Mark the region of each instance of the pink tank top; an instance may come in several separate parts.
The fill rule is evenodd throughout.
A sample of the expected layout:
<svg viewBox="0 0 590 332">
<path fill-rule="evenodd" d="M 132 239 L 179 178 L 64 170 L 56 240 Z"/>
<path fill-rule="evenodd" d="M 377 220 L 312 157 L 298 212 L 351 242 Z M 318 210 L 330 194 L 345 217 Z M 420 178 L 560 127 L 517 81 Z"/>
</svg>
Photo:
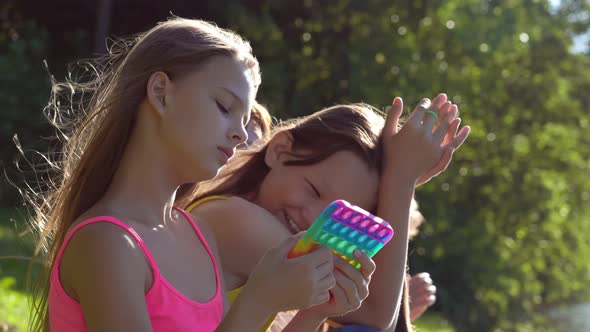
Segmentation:
<svg viewBox="0 0 590 332">
<path fill-rule="evenodd" d="M 153 285 L 146 294 L 145 298 L 153 331 L 157 332 L 188 331 L 214 331 L 220 323 L 223 317 L 223 304 L 218 267 L 210 248 L 192 218 L 184 211 L 177 209 L 187 218 L 209 255 L 215 268 L 216 284 L 216 292 L 213 298 L 207 303 L 201 303 L 193 301 L 174 288 L 160 273 L 157 265 L 144 242 L 132 228 L 114 217 L 106 216 L 95 217 L 76 225 L 66 237 L 58 254 L 50 276 L 49 305 L 49 318 L 51 331 L 68 332 L 84 332 L 88 331 L 82 309 L 79 303 L 69 296 L 62 287 L 59 277 L 59 267 L 62 255 L 67 245 L 76 231 L 87 225 L 99 222 L 107 222 L 119 226 L 132 236 L 141 248 L 153 272 Z"/>
</svg>

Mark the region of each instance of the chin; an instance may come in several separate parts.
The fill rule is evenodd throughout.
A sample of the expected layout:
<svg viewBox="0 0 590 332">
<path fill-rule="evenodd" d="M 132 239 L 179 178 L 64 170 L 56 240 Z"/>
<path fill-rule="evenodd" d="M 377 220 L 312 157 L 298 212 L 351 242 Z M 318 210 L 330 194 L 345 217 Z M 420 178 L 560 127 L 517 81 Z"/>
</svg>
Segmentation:
<svg viewBox="0 0 590 332">
<path fill-rule="evenodd" d="M 209 167 L 205 168 L 200 165 L 201 167 L 192 169 L 191 178 L 193 183 L 196 183 L 212 179 L 213 178 L 219 173 L 220 167 L 216 167 L 219 165 L 212 165 Z M 195 170 L 199 170 L 196 173 Z"/>
</svg>

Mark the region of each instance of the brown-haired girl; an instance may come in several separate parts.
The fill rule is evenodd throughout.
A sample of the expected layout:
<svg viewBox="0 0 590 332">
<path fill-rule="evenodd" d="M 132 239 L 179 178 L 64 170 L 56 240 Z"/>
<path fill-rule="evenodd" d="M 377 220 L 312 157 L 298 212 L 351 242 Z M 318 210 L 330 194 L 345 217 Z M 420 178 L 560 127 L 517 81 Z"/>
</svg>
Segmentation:
<svg viewBox="0 0 590 332">
<path fill-rule="evenodd" d="M 291 120 L 276 128 L 271 139 L 253 149 L 238 153 L 215 179 L 200 184 L 193 193 L 183 200 L 186 207 L 207 222 L 219 240 L 226 281 L 230 294 L 239 292 L 261 255 L 281 239 L 306 229 L 328 204 L 337 199 L 344 199 L 378 215 L 392 224 L 396 234 L 391 242 L 374 258 L 378 268 L 371 279 L 370 293 L 361 306 L 362 292 L 348 291 L 346 304 L 351 313 L 335 319 L 343 323 L 352 323 L 384 329 L 396 324 L 406 265 L 410 203 L 416 186 L 426 182 L 446 169 L 455 151 L 469 135 L 469 127 L 458 130 L 460 123 L 457 106 L 448 101 L 446 95 L 440 94 L 432 102 L 426 98 L 418 105 L 400 130 L 398 125 L 403 106 L 401 98 L 396 98 L 385 121 L 376 111 L 365 105 L 338 105 L 299 119 Z M 348 279 L 362 278 L 348 264 L 338 264 L 335 274 L 338 286 L 346 285 Z M 409 330 L 410 321 L 398 325 L 398 331 Z"/>
</svg>

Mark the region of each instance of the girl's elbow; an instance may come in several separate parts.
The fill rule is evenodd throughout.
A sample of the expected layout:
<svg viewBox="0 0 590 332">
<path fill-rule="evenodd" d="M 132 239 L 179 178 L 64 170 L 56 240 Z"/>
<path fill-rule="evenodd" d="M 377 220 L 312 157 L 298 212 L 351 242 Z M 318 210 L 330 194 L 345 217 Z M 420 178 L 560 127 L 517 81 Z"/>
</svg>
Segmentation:
<svg viewBox="0 0 590 332">
<path fill-rule="evenodd" d="M 365 313 L 366 321 L 366 325 L 373 327 L 381 331 L 387 331 L 394 324 L 396 317 L 396 309 L 392 306 L 367 306 Z"/>
<path fill-rule="evenodd" d="M 377 315 L 375 315 L 372 325 L 376 328 L 381 331 L 389 331 L 390 327 L 395 325 L 395 323 L 396 319 L 394 310 L 389 310 L 391 311 L 386 311 L 382 312 Z"/>
</svg>

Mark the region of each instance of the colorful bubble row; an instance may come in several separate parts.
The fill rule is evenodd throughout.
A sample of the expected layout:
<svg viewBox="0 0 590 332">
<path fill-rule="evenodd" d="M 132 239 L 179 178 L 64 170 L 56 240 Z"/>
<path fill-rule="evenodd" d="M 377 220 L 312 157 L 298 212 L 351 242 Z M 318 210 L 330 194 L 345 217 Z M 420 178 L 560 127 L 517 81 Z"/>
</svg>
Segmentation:
<svg viewBox="0 0 590 332">
<path fill-rule="evenodd" d="M 344 206 L 341 206 L 332 213 L 330 217 L 335 220 L 347 225 L 351 228 L 365 233 L 385 243 L 393 236 L 393 232 L 391 228 L 386 225 L 384 225 L 375 219 L 379 219 L 379 218 L 369 215 L 368 216 L 358 212 L 356 212 L 351 209 Z M 339 226 L 331 224 L 330 227 L 336 230 Z M 339 231 L 346 232 L 343 229 Z M 323 227 L 326 229 L 327 224 Z"/>
</svg>

